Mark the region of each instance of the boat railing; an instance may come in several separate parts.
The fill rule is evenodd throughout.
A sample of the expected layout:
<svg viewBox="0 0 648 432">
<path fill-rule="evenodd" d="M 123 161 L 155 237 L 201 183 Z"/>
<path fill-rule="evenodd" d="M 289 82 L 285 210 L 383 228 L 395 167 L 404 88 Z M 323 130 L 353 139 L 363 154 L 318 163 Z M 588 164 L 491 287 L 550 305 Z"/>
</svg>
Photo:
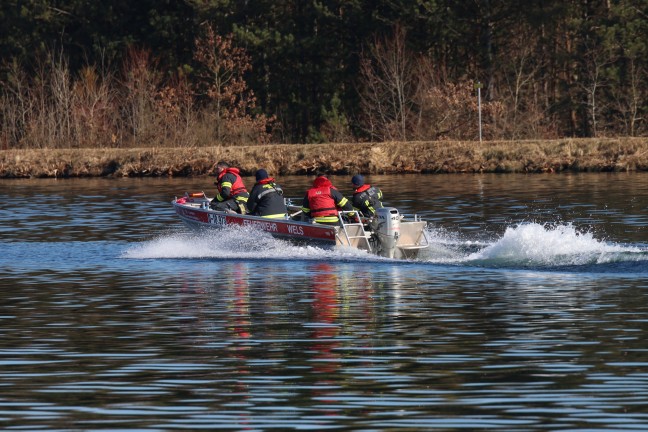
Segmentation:
<svg viewBox="0 0 648 432">
<path fill-rule="evenodd" d="M 297 201 L 297 199 L 293 198 L 284 197 L 284 202 L 288 216 L 290 219 L 297 220 L 294 218 L 303 214 L 303 212 L 301 208 L 301 204 L 297 204 L 293 201 Z"/>
<path fill-rule="evenodd" d="M 373 252 L 370 241 L 371 233 L 366 231 L 365 226 L 366 220 L 363 220 L 362 216 L 356 211 L 344 211 L 338 211 L 341 228 L 337 235 L 338 238 L 341 244 L 366 250 L 369 252 Z M 340 234 L 343 234 L 344 238 L 342 238 Z"/>
<path fill-rule="evenodd" d="M 402 221 L 409 222 L 420 222 L 425 220 L 420 216 L 421 215 L 415 213 L 411 214 L 407 213 L 400 213 L 400 218 Z"/>
</svg>

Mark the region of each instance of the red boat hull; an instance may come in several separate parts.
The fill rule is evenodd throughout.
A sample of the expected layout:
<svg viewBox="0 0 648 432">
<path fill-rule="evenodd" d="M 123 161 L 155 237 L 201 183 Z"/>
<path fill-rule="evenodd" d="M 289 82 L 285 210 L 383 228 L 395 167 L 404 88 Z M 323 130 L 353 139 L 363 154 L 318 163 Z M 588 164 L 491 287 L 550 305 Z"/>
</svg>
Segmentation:
<svg viewBox="0 0 648 432">
<path fill-rule="evenodd" d="M 257 216 L 235 214 L 210 209 L 204 205 L 205 201 L 201 199 L 181 198 L 172 202 L 176 213 L 186 225 L 192 228 L 221 229 L 230 226 L 239 226 L 252 227 L 266 232 L 278 238 L 285 238 L 300 242 L 314 242 L 335 245 L 336 241 L 337 228 L 333 226 L 317 225 L 306 222 L 294 221 L 290 219 L 270 219 Z"/>
</svg>

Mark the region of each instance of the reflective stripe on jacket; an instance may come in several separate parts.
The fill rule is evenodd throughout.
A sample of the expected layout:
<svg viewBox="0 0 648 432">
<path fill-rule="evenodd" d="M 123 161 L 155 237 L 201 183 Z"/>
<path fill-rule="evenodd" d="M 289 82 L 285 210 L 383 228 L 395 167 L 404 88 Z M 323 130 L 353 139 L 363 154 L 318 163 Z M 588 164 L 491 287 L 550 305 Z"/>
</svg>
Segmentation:
<svg viewBox="0 0 648 432">
<path fill-rule="evenodd" d="M 381 201 L 383 196 L 381 190 L 377 187 L 366 184 L 356 189 L 352 199 L 354 208 L 362 212 L 364 216 L 369 217 L 374 216 L 377 208 L 382 208 L 383 206 Z"/>
<path fill-rule="evenodd" d="M 248 200 L 248 208 L 252 214 L 268 218 L 283 218 L 286 214 L 286 208 L 283 196 L 283 191 L 281 187 L 274 182 L 274 178 L 269 178 L 258 181 L 253 187 Z"/>
</svg>

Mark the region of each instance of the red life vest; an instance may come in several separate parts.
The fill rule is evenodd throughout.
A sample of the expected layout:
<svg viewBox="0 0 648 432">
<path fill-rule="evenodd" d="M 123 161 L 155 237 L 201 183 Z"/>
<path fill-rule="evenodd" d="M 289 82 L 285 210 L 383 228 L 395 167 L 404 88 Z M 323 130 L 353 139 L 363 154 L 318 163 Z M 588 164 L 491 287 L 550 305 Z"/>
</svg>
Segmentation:
<svg viewBox="0 0 648 432">
<path fill-rule="evenodd" d="M 366 184 L 359 187 L 355 190 L 355 193 L 360 193 L 365 191 L 369 189 L 371 186 L 370 184 Z"/>
<path fill-rule="evenodd" d="M 259 184 L 266 184 L 275 182 L 275 179 L 271 177 L 267 177 L 269 178 L 263 179 L 257 182 Z"/>
<path fill-rule="evenodd" d="M 319 177 L 314 183 L 314 187 L 308 190 L 307 193 L 308 202 L 310 210 L 311 217 L 333 216 L 337 216 L 337 208 L 336 203 L 330 192 L 332 186 L 329 180 L 323 177 Z"/>
<path fill-rule="evenodd" d="M 242 193 L 247 193 L 245 186 L 239 174 L 239 168 L 227 168 L 221 172 L 218 177 L 218 187 L 219 195 L 222 191 L 222 187 L 221 182 L 222 177 L 229 173 L 233 174 L 236 178 L 235 182 L 232 185 L 230 191 L 230 196 L 234 197 Z"/>
</svg>

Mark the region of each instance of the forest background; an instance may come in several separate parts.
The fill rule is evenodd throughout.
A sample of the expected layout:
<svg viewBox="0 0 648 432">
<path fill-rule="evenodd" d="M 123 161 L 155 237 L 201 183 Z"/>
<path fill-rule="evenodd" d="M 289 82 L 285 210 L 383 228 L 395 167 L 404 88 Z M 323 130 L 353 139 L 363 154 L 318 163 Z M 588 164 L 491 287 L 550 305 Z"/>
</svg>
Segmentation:
<svg viewBox="0 0 648 432">
<path fill-rule="evenodd" d="M 447 142 L 492 141 L 556 140 L 568 138 L 642 137 L 648 136 L 648 0 L 547 0 L 541 1 L 457 0 L 154 0 L 89 2 L 85 0 L 6 0 L 0 10 L 0 142 L 2 150 L 39 149 L 190 148 L 305 143 Z"/>
</svg>

